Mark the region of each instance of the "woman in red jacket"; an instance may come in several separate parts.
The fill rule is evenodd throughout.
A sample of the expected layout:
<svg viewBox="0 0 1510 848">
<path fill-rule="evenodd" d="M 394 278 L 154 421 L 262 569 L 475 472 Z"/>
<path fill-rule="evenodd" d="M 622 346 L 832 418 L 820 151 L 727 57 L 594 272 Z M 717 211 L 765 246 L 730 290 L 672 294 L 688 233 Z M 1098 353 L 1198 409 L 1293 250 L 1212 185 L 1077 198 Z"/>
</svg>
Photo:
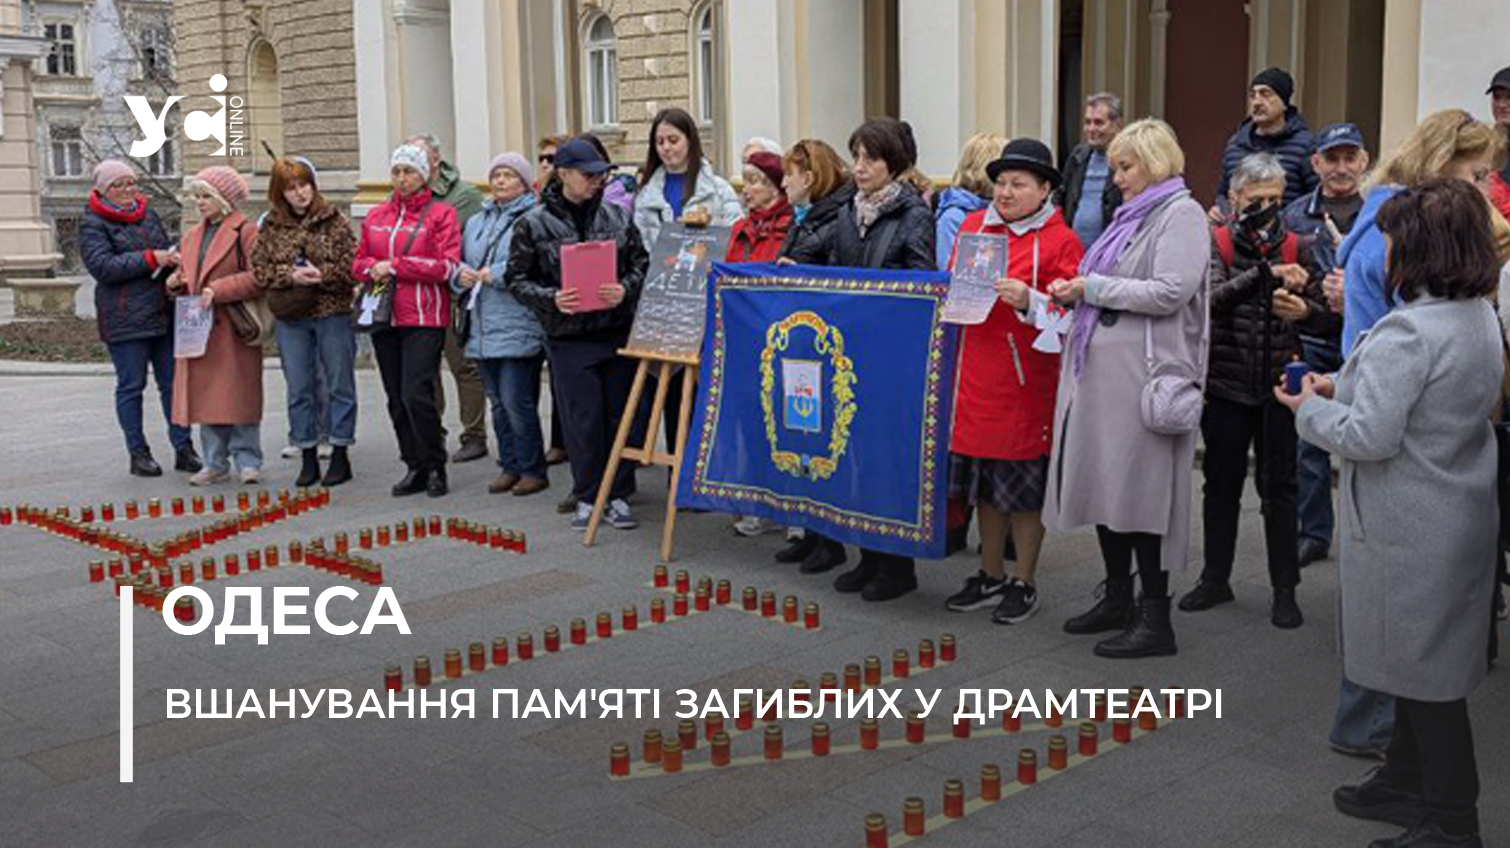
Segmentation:
<svg viewBox="0 0 1510 848">
<path fill-rule="evenodd" d="M 387 400 L 387 407 L 408 473 L 391 491 L 396 498 L 425 491 L 433 498 L 448 493 L 445 449 L 436 401 L 436 386 L 450 309 L 448 281 L 459 264 L 461 239 L 455 211 L 447 204 L 434 200 L 426 182 L 429 166 L 428 154 L 418 146 L 402 145 L 393 152 L 390 161 L 394 193 L 390 199 L 366 214 L 351 274 L 358 283 L 385 281 L 392 286 L 392 309 L 390 325 L 374 329 L 372 340 Z"/>
<path fill-rule="evenodd" d="M 758 151 L 748 159 L 743 171 L 744 183 L 741 194 L 747 213 L 734 224 L 727 252 L 727 262 L 774 262 L 778 257 L 787 234 L 792 224 L 794 211 L 781 187 L 784 176 L 781 155 Z"/>
<path fill-rule="evenodd" d="M 993 622 L 1007 624 L 1023 621 L 1037 611 L 1036 566 L 1045 531 L 1040 516 L 1045 493 L 1059 371 L 1059 353 L 1044 351 L 1055 331 L 1041 334 L 1030 318 L 1031 292 L 1045 292 L 1052 281 L 1075 277 L 1083 247 L 1048 197 L 1062 181 L 1048 148 L 1038 140 L 1016 139 L 986 169 L 994 185 L 992 205 L 969 215 L 961 226 L 950 263 L 951 270 L 971 260 L 976 251 L 961 257 L 961 247 L 972 234 L 1005 238 L 1007 254 L 1005 278 L 996 284 L 998 299 L 983 322 L 963 328 L 952 439 L 949 495 L 977 507 L 982 546 L 982 567 L 946 605 L 952 611 L 968 611 L 994 605 Z M 1016 576 L 1005 576 L 1004 550 L 1009 530 L 1017 551 Z"/>
</svg>

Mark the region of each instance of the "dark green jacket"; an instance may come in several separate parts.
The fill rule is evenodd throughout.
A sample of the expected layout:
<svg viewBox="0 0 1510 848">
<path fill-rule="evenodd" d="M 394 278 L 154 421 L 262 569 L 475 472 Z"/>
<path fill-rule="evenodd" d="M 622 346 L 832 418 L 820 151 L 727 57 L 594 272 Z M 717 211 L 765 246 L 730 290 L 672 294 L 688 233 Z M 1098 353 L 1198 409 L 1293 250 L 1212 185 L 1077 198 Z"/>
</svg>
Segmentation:
<svg viewBox="0 0 1510 848">
<path fill-rule="evenodd" d="M 429 184 L 434 200 L 446 203 L 455 209 L 459 231 L 464 230 L 467 220 L 482 209 L 484 198 L 480 191 L 471 183 L 462 179 L 457 170 L 449 162 L 441 161 L 439 168 L 439 176 Z"/>
</svg>

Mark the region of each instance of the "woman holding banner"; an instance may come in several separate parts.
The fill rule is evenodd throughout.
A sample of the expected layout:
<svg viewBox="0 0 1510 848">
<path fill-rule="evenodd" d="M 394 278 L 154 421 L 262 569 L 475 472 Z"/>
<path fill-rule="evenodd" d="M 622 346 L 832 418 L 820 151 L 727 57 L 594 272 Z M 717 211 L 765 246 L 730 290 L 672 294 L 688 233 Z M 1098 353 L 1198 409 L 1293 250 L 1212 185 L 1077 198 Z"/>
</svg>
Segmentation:
<svg viewBox="0 0 1510 848">
<path fill-rule="evenodd" d="M 1121 631 L 1094 646 L 1099 657 L 1127 658 L 1176 653 L 1177 648 L 1170 620 L 1169 572 L 1184 569 L 1188 554 L 1192 475 L 1208 344 L 1207 297 L 1211 239 L 1204 213 L 1181 179 L 1185 159 L 1172 128 L 1157 118 L 1129 124 L 1107 150 L 1115 182 L 1125 198 L 1108 227 L 1081 262 L 1080 276 L 1053 282 L 1049 291 L 1060 304 L 1077 306 L 1062 362 L 1044 523 L 1060 529 L 1095 524 L 1106 570 L 1105 594 L 1087 613 L 1068 620 L 1063 628 L 1074 635 Z M 1132 570 L 1135 557 L 1143 594 L 1135 604 Z"/>
<path fill-rule="evenodd" d="M 973 261 L 991 241 L 999 240 L 1005 254 L 996 288 L 998 299 L 983 322 L 963 327 L 951 444 L 949 497 L 976 507 L 981 535 L 981 570 L 945 603 L 949 610 L 962 612 L 994 606 L 993 623 L 1015 625 L 1037 612 L 1036 565 L 1045 530 L 1040 517 L 1046 487 L 1060 356 L 1054 329 L 1034 324 L 1054 320 L 1043 299 L 1051 281 L 1073 277 L 1082 257 L 1081 244 L 1049 198 L 1063 181 L 1048 147 L 1035 139 L 1011 140 L 983 170 L 994 188 L 992 205 L 964 217 L 947 264 L 952 272 Z M 1009 532 L 1016 545 L 1016 575 L 1005 576 L 1005 551 Z M 1035 292 L 1040 309 L 1033 309 Z"/>
</svg>

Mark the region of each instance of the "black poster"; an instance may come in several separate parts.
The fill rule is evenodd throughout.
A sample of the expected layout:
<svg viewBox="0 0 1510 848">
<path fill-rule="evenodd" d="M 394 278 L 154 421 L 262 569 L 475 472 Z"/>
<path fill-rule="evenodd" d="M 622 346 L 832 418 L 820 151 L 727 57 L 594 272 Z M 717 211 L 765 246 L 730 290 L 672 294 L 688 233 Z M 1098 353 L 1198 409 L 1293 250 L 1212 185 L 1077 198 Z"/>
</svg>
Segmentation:
<svg viewBox="0 0 1510 848">
<path fill-rule="evenodd" d="M 695 358 L 699 354 L 704 326 L 706 283 L 711 264 L 724 258 L 731 232 L 729 227 L 689 227 L 680 223 L 671 223 L 663 228 L 651 252 L 649 269 L 639 302 L 628 348 L 637 352 L 675 357 Z"/>
</svg>

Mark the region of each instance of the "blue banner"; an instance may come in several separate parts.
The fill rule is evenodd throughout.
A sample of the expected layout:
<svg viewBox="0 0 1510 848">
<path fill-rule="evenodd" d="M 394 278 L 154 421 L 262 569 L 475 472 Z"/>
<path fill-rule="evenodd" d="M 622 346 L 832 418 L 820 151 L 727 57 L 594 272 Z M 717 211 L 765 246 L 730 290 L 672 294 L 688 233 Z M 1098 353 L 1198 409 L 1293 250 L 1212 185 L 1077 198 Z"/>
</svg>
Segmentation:
<svg viewBox="0 0 1510 848">
<path fill-rule="evenodd" d="M 956 330 L 940 320 L 950 278 L 947 273 L 746 264 L 715 264 L 711 273 L 696 406 L 678 494 L 679 505 L 735 514 L 760 516 L 874 550 L 924 558 L 944 556 L 949 433 L 953 401 Z"/>
</svg>

